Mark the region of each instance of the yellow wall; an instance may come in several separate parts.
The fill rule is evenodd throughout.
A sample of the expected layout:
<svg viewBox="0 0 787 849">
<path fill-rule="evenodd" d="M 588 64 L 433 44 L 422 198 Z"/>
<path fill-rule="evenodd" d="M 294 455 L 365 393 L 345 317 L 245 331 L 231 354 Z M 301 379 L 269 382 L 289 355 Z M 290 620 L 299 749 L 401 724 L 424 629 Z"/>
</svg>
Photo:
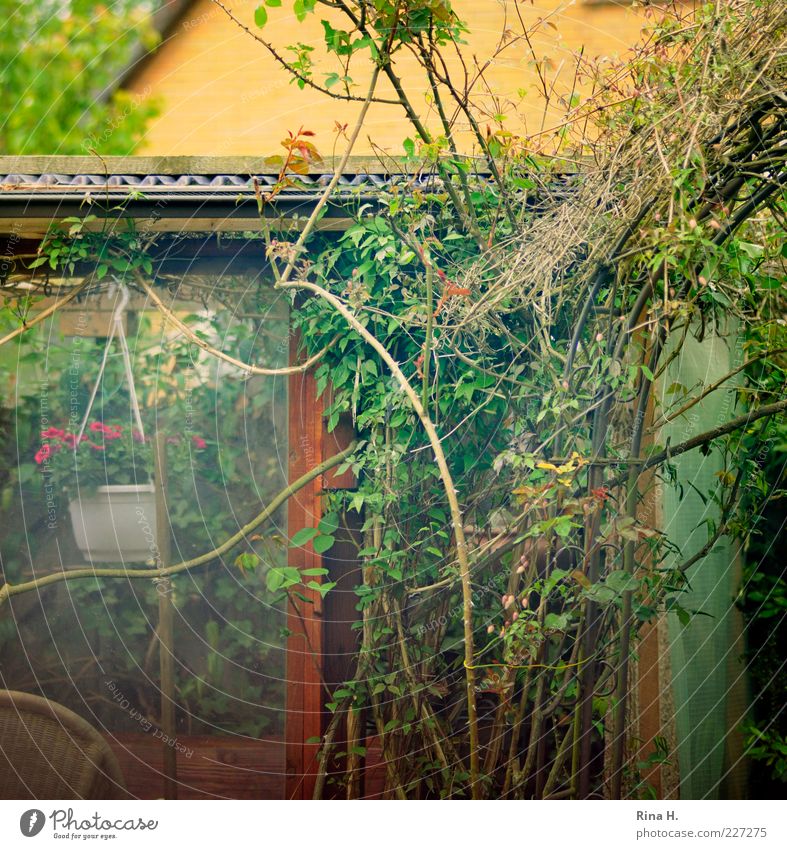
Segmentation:
<svg viewBox="0 0 787 849">
<path fill-rule="evenodd" d="M 209 0 L 198 0 L 167 41 L 129 84 L 133 93 L 160 97 L 163 113 L 154 121 L 139 153 L 168 155 L 223 154 L 268 155 L 280 150 L 279 143 L 289 130 L 297 130 L 301 125 L 316 132 L 315 142 L 323 156 L 331 155 L 336 138 L 335 123 L 352 123 L 360 104 L 337 103 L 310 89 L 299 90 L 266 51 Z M 559 0 L 523 0 L 517 5 L 527 23 L 546 16 L 558 29 L 543 25 L 533 44 L 538 57 L 551 57 L 550 79 L 559 73 L 558 91 L 570 87 L 573 77 L 572 53 L 584 45 L 586 57 L 619 55 L 636 42 L 643 23 L 642 12 L 623 5 L 576 0 L 572 3 Z M 542 128 L 543 102 L 539 97 L 528 46 L 521 42 L 507 48 L 489 67 L 486 77 L 495 96 L 519 101 L 518 89 L 528 90 L 521 112 L 525 124 L 509 118 L 510 129 L 533 133 Z M 454 7 L 471 27 L 465 54 L 486 61 L 498 43 L 506 15 L 515 22 L 513 0 L 455 0 Z M 371 109 L 366 131 L 353 152 L 357 154 L 373 152 L 368 136 L 389 153 L 400 155 L 402 140 L 411 133 L 398 107 L 379 105 Z M 317 57 L 324 40 L 318 14 L 298 24 L 286 0 L 281 8 L 269 9 L 269 21 L 262 33 L 279 47 L 301 41 L 315 46 Z M 425 96 L 424 85 L 413 64 L 403 55 L 398 61 L 399 72 L 406 82 L 416 108 L 432 127 L 436 125 Z M 229 4 L 236 15 L 256 33 L 252 13 L 262 0 L 235 0 Z M 358 92 L 364 94 L 370 66 L 367 60 L 358 66 Z M 563 109 L 558 103 L 546 120 L 546 127 L 558 122 Z M 487 98 L 490 113 L 498 110 Z M 511 114 L 511 108 L 503 104 L 503 112 Z"/>
</svg>

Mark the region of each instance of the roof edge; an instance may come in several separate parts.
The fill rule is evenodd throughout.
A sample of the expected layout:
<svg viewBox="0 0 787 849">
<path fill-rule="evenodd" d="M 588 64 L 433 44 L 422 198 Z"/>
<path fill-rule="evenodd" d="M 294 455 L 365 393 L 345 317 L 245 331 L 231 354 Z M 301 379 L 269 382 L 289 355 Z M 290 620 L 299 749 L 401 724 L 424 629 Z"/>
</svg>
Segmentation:
<svg viewBox="0 0 787 849">
<path fill-rule="evenodd" d="M 62 156 L 58 155 L 32 156 L 0 156 L 0 172 L 14 174 L 49 174 L 78 175 L 82 174 L 177 175 L 227 174 L 246 175 L 278 174 L 278 168 L 266 165 L 264 156 Z M 412 169 L 397 159 L 390 159 L 391 167 L 387 167 L 376 157 L 350 157 L 344 171 L 349 174 L 365 173 L 383 175 L 394 173 L 406 173 Z M 311 165 L 309 174 L 334 174 L 334 165 L 338 159 L 326 159 L 321 163 Z"/>
</svg>

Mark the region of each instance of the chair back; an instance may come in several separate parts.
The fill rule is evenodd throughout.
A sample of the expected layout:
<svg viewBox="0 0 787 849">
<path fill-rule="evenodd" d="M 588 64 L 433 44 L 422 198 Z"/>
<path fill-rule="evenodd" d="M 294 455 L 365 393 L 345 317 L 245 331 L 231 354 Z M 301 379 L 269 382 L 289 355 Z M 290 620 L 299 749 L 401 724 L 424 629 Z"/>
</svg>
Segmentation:
<svg viewBox="0 0 787 849">
<path fill-rule="evenodd" d="M 32 694 L 0 689 L 0 799 L 129 799 L 118 762 L 108 743 L 95 728 L 72 711 L 56 703 Z"/>
</svg>

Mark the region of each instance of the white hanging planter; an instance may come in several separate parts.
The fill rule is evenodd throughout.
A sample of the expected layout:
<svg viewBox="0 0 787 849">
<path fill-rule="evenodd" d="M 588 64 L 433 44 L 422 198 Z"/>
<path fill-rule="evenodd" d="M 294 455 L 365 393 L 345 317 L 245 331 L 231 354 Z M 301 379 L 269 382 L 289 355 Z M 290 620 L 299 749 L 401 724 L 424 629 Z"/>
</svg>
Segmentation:
<svg viewBox="0 0 787 849">
<path fill-rule="evenodd" d="M 70 501 L 69 508 L 72 526 L 78 547 L 88 561 L 97 565 L 104 563 L 133 563 L 153 560 L 157 557 L 155 488 L 152 483 L 131 485 L 110 485 L 100 486 L 95 493 Z"/>
</svg>

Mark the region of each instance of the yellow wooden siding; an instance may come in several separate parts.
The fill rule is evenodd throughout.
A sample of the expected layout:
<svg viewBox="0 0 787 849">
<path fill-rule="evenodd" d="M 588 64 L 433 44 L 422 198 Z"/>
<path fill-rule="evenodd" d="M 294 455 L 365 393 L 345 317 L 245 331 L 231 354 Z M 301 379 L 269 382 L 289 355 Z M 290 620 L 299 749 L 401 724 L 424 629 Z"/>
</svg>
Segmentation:
<svg viewBox="0 0 787 849">
<path fill-rule="evenodd" d="M 261 45 L 226 17 L 210 0 L 198 0 L 167 41 L 131 81 L 130 89 L 139 95 L 159 97 L 163 113 L 152 124 L 139 153 L 177 155 L 272 154 L 288 131 L 303 127 L 316 132 L 316 144 L 323 155 L 330 155 L 336 142 L 335 123 L 351 125 L 360 105 L 333 101 L 310 89 L 299 90 Z M 573 52 L 584 46 L 586 57 L 621 55 L 638 40 L 644 12 L 624 5 L 535 0 L 534 4 L 519 2 L 518 9 L 528 23 L 547 16 L 557 29 L 544 25 L 532 43 L 538 57 L 550 57 L 549 79 L 558 74 L 557 93 L 564 93 L 573 81 Z M 485 99 L 491 115 L 499 109 L 512 116 L 511 100 L 521 101 L 517 91 L 526 89 L 527 95 L 519 110 L 525 123 L 509 118 L 511 130 L 537 132 L 543 125 L 543 107 L 528 45 L 521 41 L 508 47 L 487 69 L 486 76 L 490 91 L 507 103 L 495 104 L 490 96 Z M 454 7 L 470 26 L 466 56 L 474 55 L 482 62 L 494 52 L 506 20 L 515 21 L 514 3 L 497 0 L 456 0 Z M 367 127 L 354 152 L 361 154 L 374 152 L 372 143 L 391 153 L 400 155 L 402 140 L 411 132 L 398 107 L 375 105 L 369 115 Z M 271 9 L 264 35 L 279 46 L 302 42 L 315 46 L 314 57 L 318 57 L 325 38 L 317 15 L 299 24 L 285 1 L 284 7 Z M 432 128 L 437 128 L 416 63 L 403 54 L 397 60 L 398 73 L 405 80 L 417 110 Z M 252 13 L 261 0 L 236 0 L 231 5 L 235 14 L 256 33 Z M 363 95 L 368 78 L 369 62 L 357 63 L 357 92 Z M 547 127 L 559 119 L 563 107 L 556 103 L 546 121 Z M 391 94 L 386 85 L 379 92 Z"/>
</svg>

